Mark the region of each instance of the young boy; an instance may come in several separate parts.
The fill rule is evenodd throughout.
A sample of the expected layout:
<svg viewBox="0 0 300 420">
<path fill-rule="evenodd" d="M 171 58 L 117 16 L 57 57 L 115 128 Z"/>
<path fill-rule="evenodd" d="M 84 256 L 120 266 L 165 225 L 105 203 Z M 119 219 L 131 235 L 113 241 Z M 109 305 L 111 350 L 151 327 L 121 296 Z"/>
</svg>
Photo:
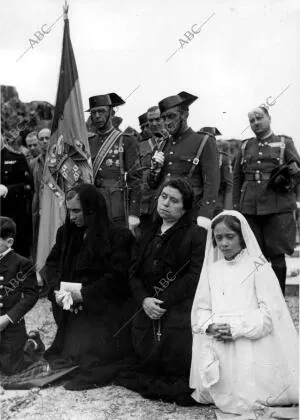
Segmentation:
<svg viewBox="0 0 300 420">
<path fill-rule="evenodd" d="M 0 372 L 9 375 L 21 372 L 35 361 L 33 357 L 35 353 L 24 350 L 25 343 L 28 349 L 28 339 L 25 326 L 24 316 L 35 304 L 39 296 L 38 287 L 35 270 L 29 260 L 14 252 L 12 248 L 16 234 L 16 225 L 12 219 L 0 216 Z M 36 351 L 41 343 L 39 338 L 40 342 L 34 346 Z"/>
</svg>

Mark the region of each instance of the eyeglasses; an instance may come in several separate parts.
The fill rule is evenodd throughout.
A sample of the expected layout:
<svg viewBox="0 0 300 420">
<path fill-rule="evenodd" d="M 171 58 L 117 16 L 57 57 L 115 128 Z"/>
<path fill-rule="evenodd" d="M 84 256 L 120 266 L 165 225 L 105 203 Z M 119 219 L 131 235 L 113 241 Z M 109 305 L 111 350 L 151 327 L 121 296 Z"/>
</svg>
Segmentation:
<svg viewBox="0 0 300 420">
<path fill-rule="evenodd" d="M 39 140 L 48 140 L 51 138 L 49 137 L 45 136 L 47 137 L 39 137 Z"/>
</svg>

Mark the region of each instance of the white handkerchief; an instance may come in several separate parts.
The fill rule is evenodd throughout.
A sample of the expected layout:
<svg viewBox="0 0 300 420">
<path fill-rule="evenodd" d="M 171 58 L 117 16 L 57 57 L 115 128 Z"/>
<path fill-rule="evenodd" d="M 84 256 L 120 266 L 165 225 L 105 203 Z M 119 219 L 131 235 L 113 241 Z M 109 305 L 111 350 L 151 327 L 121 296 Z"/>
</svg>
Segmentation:
<svg viewBox="0 0 300 420">
<path fill-rule="evenodd" d="M 61 301 L 64 310 L 70 310 L 71 307 L 73 303 L 72 295 L 71 292 L 64 291 L 62 290 L 58 290 L 60 291 L 55 291 L 55 293 L 57 300 Z"/>
</svg>

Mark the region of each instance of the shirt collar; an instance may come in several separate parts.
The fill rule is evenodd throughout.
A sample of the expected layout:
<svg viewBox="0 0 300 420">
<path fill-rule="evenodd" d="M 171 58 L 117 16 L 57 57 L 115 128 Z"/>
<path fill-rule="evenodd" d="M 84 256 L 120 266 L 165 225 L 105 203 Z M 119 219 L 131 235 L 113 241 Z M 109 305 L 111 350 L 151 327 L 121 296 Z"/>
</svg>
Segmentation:
<svg viewBox="0 0 300 420">
<path fill-rule="evenodd" d="M 257 139 L 261 140 L 260 141 L 264 140 L 272 136 L 273 134 L 273 132 L 271 131 L 269 132 L 264 136 Z"/>
</svg>

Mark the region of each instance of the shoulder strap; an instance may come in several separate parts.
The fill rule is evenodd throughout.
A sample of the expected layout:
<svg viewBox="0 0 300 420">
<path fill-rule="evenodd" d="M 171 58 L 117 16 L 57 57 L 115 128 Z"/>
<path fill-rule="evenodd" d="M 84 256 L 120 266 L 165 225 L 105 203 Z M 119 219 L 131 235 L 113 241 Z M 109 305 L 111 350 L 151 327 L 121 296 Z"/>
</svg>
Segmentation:
<svg viewBox="0 0 300 420">
<path fill-rule="evenodd" d="M 152 152 L 155 147 L 153 143 L 152 144 L 152 140 L 150 137 L 147 141 L 150 147 L 151 151 Z"/>
<path fill-rule="evenodd" d="M 113 130 L 111 134 L 108 137 L 100 148 L 97 154 L 93 163 L 93 169 L 94 175 L 95 177 L 98 171 L 99 171 L 100 167 L 108 152 L 118 138 L 119 137 L 120 137 L 122 133 L 116 130 Z"/>
<path fill-rule="evenodd" d="M 246 147 L 248 143 L 248 140 L 246 140 L 242 143 L 241 148 L 241 164 L 245 163 L 244 162 L 245 152 Z"/>
<path fill-rule="evenodd" d="M 124 155 L 123 138 L 124 137 L 120 136 L 119 141 L 119 154 L 120 172 L 123 177 L 125 173 L 124 166 Z"/>
<path fill-rule="evenodd" d="M 284 160 L 284 153 L 286 145 L 285 140 L 285 139 L 282 135 L 280 138 L 281 141 L 280 150 L 279 164 L 282 165 Z"/>
<path fill-rule="evenodd" d="M 195 157 L 193 160 L 191 169 L 190 170 L 187 177 L 190 178 L 191 178 L 196 168 L 196 167 L 199 163 L 199 158 L 200 158 L 204 147 L 206 143 L 209 138 L 209 135 L 207 134 L 206 133 L 201 143 L 200 144 Z"/>
</svg>

